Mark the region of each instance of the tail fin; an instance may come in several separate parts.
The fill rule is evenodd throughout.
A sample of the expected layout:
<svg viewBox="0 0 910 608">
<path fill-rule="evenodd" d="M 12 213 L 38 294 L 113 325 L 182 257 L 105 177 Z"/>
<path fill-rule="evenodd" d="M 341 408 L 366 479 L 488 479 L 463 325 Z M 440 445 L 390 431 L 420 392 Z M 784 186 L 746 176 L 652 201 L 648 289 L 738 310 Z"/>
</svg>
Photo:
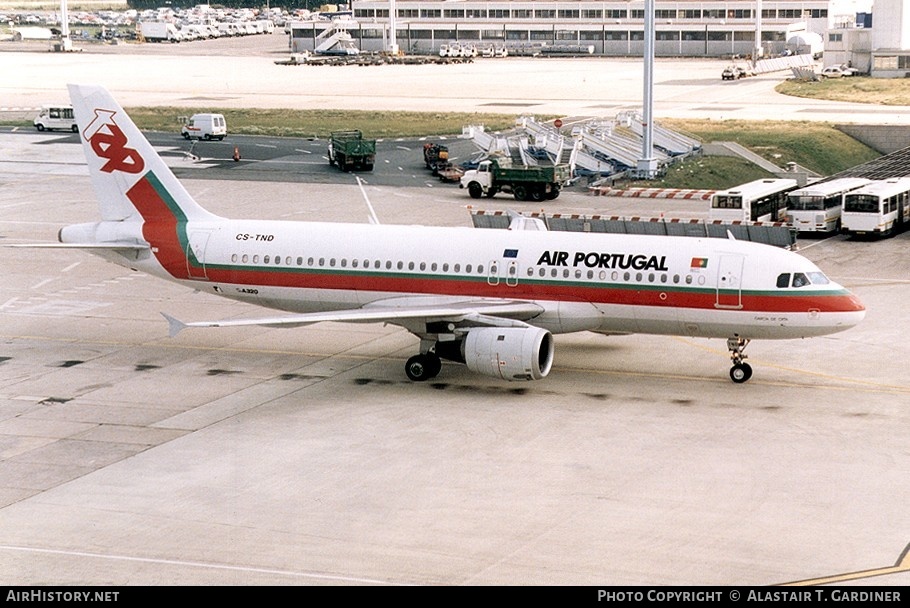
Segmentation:
<svg viewBox="0 0 910 608">
<path fill-rule="evenodd" d="M 100 202 L 102 219 L 106 221 L 203 220 L 215 217 L 200 206 L 184 188 L 137 127 L 107 90 L 99 86 L 70 84 L 68 87 L 92 182 Z"/>
</svg>

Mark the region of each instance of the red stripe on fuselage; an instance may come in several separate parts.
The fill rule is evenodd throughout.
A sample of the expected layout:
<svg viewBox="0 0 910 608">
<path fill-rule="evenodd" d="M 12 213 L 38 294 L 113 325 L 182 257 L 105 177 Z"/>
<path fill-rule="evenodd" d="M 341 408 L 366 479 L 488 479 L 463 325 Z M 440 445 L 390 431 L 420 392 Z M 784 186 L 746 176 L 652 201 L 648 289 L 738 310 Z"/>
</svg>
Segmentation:
<svg viewBox="0 0 910 608">
<path fill-rule="evenodd" d="M 176 216 L 149 180 L 147 173 L 125 193 L 144 219 L 142 228 L 143 236 L 150 244 L 156 258 L 165 270 L 175 278 L 180 279 L 188 278 L 186 254 L 179 238 L 179 223 Z"/>
<path fill-rule="evenodd" d="M 463 279 L 426 276 L 405 277 L 359 273 L 341 274 L 330 274 L 326 272 L 288 271 L 279 267 L 272 271 L 217 267 L 208 266 L 207 271 L 209 279 L 214 282 L 239 285 L 412 294 L 526 300 L 570 301 L 600 304 L 705 309 L 717 309 L 717 294 L 715 290 L 701 290 L 654 286 L 627 286 L 549 282 L 537 283 L 519 280 L 517 285 L 509 286 L 502 277 L 496 285 L 489 284 L 484 277 L 478 276 Z M 743 292 L 738 310 L 767 313 L 794 313 L 815 310 L 822 312 L 852 312 L 865 310 L 857 298 L 845 291 L 822 293 L 803 292 L 797 293 L 781 291 L 778 295 L 765 292 Z M 727 304 L 736 300 L 736 296 L 721 293 L 721 304 Z"/>
</svg>

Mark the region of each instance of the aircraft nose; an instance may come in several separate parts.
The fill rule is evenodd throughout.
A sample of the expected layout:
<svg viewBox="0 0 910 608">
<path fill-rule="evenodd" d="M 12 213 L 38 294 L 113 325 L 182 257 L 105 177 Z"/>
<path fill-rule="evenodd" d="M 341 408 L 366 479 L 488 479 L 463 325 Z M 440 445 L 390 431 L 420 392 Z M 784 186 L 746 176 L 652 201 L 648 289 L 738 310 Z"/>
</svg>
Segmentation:
<svg viewBox="0 0 910 608">
<path fill-rule="evenodd" d="M 860 298 L 849 292 L 847 297 L 843 299 L 842 310 L 842 321 L 843 325 L 850 327 L 857 325 L 863 320 L 866 314 L 866 309 Z"/>
</svg>

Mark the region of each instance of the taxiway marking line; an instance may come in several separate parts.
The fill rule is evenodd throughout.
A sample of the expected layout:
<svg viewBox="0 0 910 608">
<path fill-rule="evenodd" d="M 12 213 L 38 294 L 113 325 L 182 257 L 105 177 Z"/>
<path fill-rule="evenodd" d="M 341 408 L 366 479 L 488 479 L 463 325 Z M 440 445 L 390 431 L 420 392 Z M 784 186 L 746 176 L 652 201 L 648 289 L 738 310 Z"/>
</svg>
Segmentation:
<svg viewBox="0 0 910 608">
<path fill-rule="evenodd" d="M 70 550 L 48 549 L 7 545 L 0 545 L 0 550 L 56 555 L 72 557 L 82 557 L 118 561 L 156 564 L 242 572 L 274 575 L 321 580 L 380 585 L 397 585 L 399 584 L 375 579 L 294 571 L 242 566 L 235 566 L 224 564 L 154 558 L 148 558 L 111 554 L 104 554 Z"/>
<path fill-rule="evenodd" d="M 783 586 L 811 586 L 837 583 L 874 577 L 905 572 L 910 572 L 910 544 L 908 544 L 894 566 L 870 569 L 861 571 L 844 573 L 830 576 L 791 582 L 780 584 Z"/>
</svg>

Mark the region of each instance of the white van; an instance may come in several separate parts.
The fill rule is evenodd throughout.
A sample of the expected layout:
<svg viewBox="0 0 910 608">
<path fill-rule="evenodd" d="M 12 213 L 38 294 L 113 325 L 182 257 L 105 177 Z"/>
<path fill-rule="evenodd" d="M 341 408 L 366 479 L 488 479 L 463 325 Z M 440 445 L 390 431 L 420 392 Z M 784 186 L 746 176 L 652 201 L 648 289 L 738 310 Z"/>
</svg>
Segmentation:
<svg viewBox="0 0 910 608">
<path fill-rule="evenodd" d="M 75 120 L 72 106 L 44 106 L 38 115 L 33 121 L 34 126 L 40 131 L 60 129 L 74 132 L 78 132 L 78 127 Z"/>
<path fill-rule="evenodd" d="M 225 117 L 221 114 L 204 113 L 193 115 L 185 125 L 181 128 L 181 133 L 184 138 L 189 140 L 194 138 L 208 140 L 212 139 L 223 140 L 227 133 Z"/>
</svg>

